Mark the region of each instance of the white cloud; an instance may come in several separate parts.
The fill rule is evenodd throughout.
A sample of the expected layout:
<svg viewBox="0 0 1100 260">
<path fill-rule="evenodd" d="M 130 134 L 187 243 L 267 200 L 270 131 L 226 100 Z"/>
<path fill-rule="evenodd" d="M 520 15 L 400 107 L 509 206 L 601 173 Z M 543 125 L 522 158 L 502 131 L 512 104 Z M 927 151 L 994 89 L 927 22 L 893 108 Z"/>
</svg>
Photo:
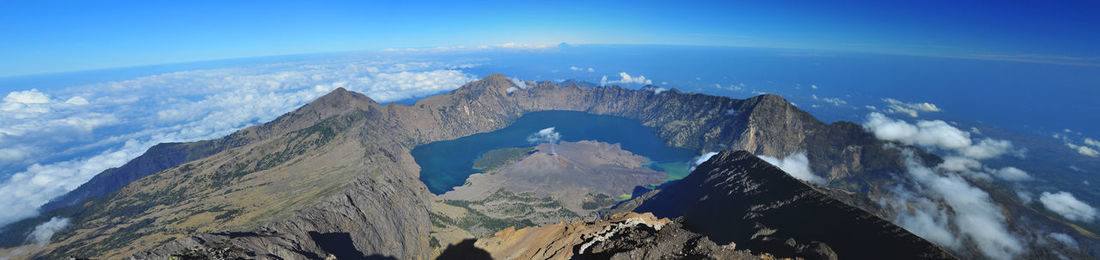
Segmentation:
<svg viewBox="0 0 1100 260">
<path fill-rule="evenodd" d="M 89 104 L 89 102 L 85 99 L 81 97 L 73 97 L 65 101 L 65 103 L 78 106 L 85 105 Z"/>
<path fill-rule="evenodd" d="M 506 91 L 508 93 L 512 93 L 517 90 L 526 89 L 530 87 L 526 82 L 517 78 L 510 78 L 510 80 L 513 84 L 515 86 L 507 88 Z"/>
<path fill-rule="evenodd" d="M 40 92 L 36 89 L 30 89 L 32 90 L 20 91 L 14 91 L 9 93 L 4 99 L 5 102 L 15 103 L 30 104 L 43 104 L 51 102 L 49 98 L 45 93 Z"/>
<path fill-rule="evenodd" d="M 28 148 L 24 147 L 15 147 L 11 148 L 0 148 L 0 166 L 3 162 L 12 161 L 17 161 L 25 159 L 29 156 Z"/>
<path fill-rule="evenodd" d="M 1024 203 L 1025 204 L 1029 204 L 1033 202 L 1034 200 L 1034 196 L 1032 193 L 1024 191 L 1016 191 L 1016 194 L 1020 201 Z"/>
<path fill-rule="evenodd" d="M 61 230 L 66 227 L 69 223 L 69 218 L 62 218 L 54 217 L 50 219 L 50 220 L 35 227 L 28 237 L 28 240 L 35 242 L 36 244 L 43 245 L 49 243 L 50 239 L 53 235 L 55 233 Z"/>
<path fill-rule="evenodd" d="M 1024 171 L 1014 167 L 1005 167 L 1000 169 L 993 172 L 993 175 L 1003 180 L 1010 181 L 1025 181 L 1033 179 L 1028 173 Z"/>
<path fill-rule="evenodd" d="M 1055 232 L 1047 234 L 1049 235 L 1047 236 L 1071 248 L 1076 249 L 1079 247 L 1078 243 L 1070 236 L 1064 233 L 1060 233 Z"/>
<path fill-rule="evenodd" d="M 540 130 L 530 135 L 526 138 L 527 142 L 535 144 L 536 143 L 550 143 L 551 150 L 550 155 L 556 155 L 556 151 L 555 144 L 560 140 L 561 136 L 556 130 L 555 132 L 555 127 L 549 127 Z"/>
<path fill-rule="evenodd" d="M 548 127 L 535 132 L 527 137 L 526 140 L 530 143 L 554 143 L 558 141 L 561 137 L 560 133 L 556 132 L 554 127 Z"/>
<path fill-rule="evenodd" d="M 1064 143 L 1072 149 L 1082 155 L 1092 157 L 1096 157 L 1100 156 L 1100 151 L 1084 145 L 1079 145 L 1068 142 Z"/>
<path fill-rule="evenodd" d="M 811 95 L 814 100 L 818 100 L 823 101 L 827 103 L 833 104 L 835 106 L 839 106 L 848 104 L 847 103 L 847 102 L 841 99 L 837 98 L 820 98 L 815 94 Z"/>
<path fill-rule="evenodd" d="M 220 137 L 245 127 L 270 121 L 338 87 L 363 93 L 380 103 L 424 96 L 454 89 L 477 78 L 453 68 L 462 66 L 431 62 L 404 62 L 396 60 L 370 60 L 348 58 L 247 65 L 231 68 L 175 72 L 124 80 L 69 87 L 56 93 L 47 93 L 36 90 L 10 92 L 0 106 L 0 153 L 0 206 L 0 226 L 36 214 L 36 208 L 49 200 L 78 186 L 105 169 L 122 165 L 157 143 L 193 141 Z M 49 97 L 70 97 L 64 100 Z M 37 110 L 50 113 L 31 113 Z"/>
<path fill-rule="evenodd" d="M 1085 138 L 1084 141 L 1085 144 L 1090 145 L 1094 147 L 1100 148 L 1100 141 L 1090 138 Z"/>
<path fill-rule="evenodd" d="M 1082 155 L 1092 157 L 1100 157 L 1100 152 L 1093 148 L 1089 145 L 1099 148 L 1100 143 L 1093 139 L 1089 138 L 1084 138 L 1084 145 L 1081 145 L 1074 143 L 1069 134 L 1054 133 L 1052 136 L 1053 138 L 1058 139 L 1064 142 L 1064 144 L 1072 150 Z M 1064 133 L 1075 133 L 1079 136 L 1081 134 L 1065 128 Z"/>
<path fill-rule="evenodd" d="M 570 70 L 575 71 L 580 71 L 595 72 L 594 68 L 590 67 L 586 68 L 574 66 L 572 66 L 571 65 Z"/>
<path fill-rule="evenodd" d="M 1072 221 L 1091 222 L 1096 219 L 1097 210 L 1086 203 L 1077 199 L 1069 192 L 1063 191 L 1056 193 L 1043 192 L 1040 196 L 1039 201 L 1048 209 Z"/>
<path fill-rule="evenodd" d="M 818 89 L 818 86 L 816 85 L 811 85 L 811 88 L 814 89 Z"/>
<path fill-rule="evenodd" d="M 797 179 L 820 185 L 824 185 L 828 182 L 823 178 L 813 173 L 810 168 L 808 158 L 803 151 L 781 159 L 767 156 L 758 156 L 762 159 L 773 165 L 778 167 Z"/>
<path fill-rule="evenodd" d="M 986 192 L 969 184 L 964 178 L 950 172 L 939 172 L 923 166 L 914 157 L 911 151 L 905 151 L 908 177 L 916 183 L 914 187 L 897 186 L 894 190 L 894 203 L 882 201 L 883 205 L 891 206 L 896 213 L 895 222 L 916 234 L 946 247 L 958 249 L 962 244 L 958 237 L 967 235 L 983 254 L 995 259 L 1008 259 L 1022 252 L 1022 244 L 1017 236 L 1007 230 L 1006 219 L 1001 210 L 990 198 Z"/>
<path fill-rule="evenodd" d="M 985 159 L 994 158 L 1008 153 L 1023 154 L 1022 150 L 1015 149 L 1011 142 L 1004 140 L 998 140 L 987 138 L 982 140 L 975 144 L 971 137 L 969 132 L 963 131 L 941 120 L 928 121 L 920 120 L 915 124 L 911 124 L 902 120 L 896 120 L 877 112 L 871 112 L 863 126 L 870 131 L 879 139 L 890 141 L 895 141 L 905 144 L 947 150 L 974 159 Z"/>
<path fill-rule="evenodd" d="M 942 110 L 935 105 L 931 103 L 924 102 L 920 103 L 908 103 L 898 100 L 890 98 L 886 98 L 882 100 L 890 105 L 884 111 L 891 113 L 905 114 L 914 117 L 918 117 L 920 112 L 938 112 Z"/>
<path fill-rule="evenodd" d="M 653 80 L 648 79 L 644 76 L 638 75 L 640 76 L 632 76 L 625 72 L 619 72 L 620 79 L 618 80 L 608 81 L 606 75 L 602 77 L 601 81 L 601 85 L 614 84 L 632 84 L 651 85 Z"/>
<path fill-rule="evenodd" d="M 699 165 L 700 165 L 708 160 L 712 157 L 718 154 L 717 152 L 708 152 L 697 157 L 691 161 L 690 170 L 693 171 Z"/>
<path fill-rule="evenodd" d="M 970 139 L 969 134 L 951 126 L 945 122 L 940 120 L 930 121 L 919 121 L 916 125 L 910 124 L 904 121 L 891 119 L 880 113 L 874 112 L 869 115 L 864 126 L 875 134 L 877 138 L 885 140 L 896 141 L 906 144 L 949 149 L 961 149 L 969 147 L 972 143 Z"/>
<path fill-rule="evenodd" d="M 37 208 L 51 199 L 75 188 L 103 170 L 121 165 L 147 149 L 153 144 L 142 144 L 130 141 L 121 149 L 106 151 L 98 155 L 82 160 L 74 160 L 42 165 L 34 164 L 25 171 L 14 174 L 6 181 L 0 184 L 0 208 L 5 208 L 0 213 L 0 226 L 37 214 Z"/>
</svg>

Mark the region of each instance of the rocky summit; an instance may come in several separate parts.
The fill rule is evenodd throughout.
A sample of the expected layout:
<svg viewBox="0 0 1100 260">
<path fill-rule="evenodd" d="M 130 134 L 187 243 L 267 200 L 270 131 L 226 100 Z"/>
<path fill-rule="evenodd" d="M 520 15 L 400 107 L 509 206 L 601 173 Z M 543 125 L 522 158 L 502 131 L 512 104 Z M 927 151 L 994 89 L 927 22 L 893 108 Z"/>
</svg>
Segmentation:
<svg viewBox="0 0 1100 260">
<path fill-rule="evenodd" d="M 19 252 L 17 259 L 57 259 L 71 257 L 106 259 L 221 258 L 274 259 L 374 258 L 425 259 L 440 257 L 555 258 L 694 258 L 745 259 L 777 257 L 838 258 L 951 258 L 944 250 L 882 219 L 890 219 L 873 199 L 887 193 L 905 167 L 900 145 L 877 140 L 858 125 L 848 122 L 822 123 L 777 95 L 763 95 L 743 100 L 652 88 L 632 89 L 571 83 L 529 82 L 520 86 L 496 73 L 445 94 L 425 98 L 412 105 L 378 103 L 361 94 L 339 89 L 268 123 L 244 129 L 219 139 L 191 143 L 159 145 L 122 167 L 105 171 L 90 182 L 45 207 L 41 216 L 4 226 L 3 252 Z M 527 112 L 563 110 L 629 118 L 651 128 L 668 146 L 708 152 L 728 150 L 703 163 L 682 181 L 658 188 L 619 205 L 613 196 L 631 186 L 662 179 L 662 175 L 639 166 L 645 161 L 609 144 L 588 143 L 589 150 L 562 150 L 585 156 L 563 159 L 537 153 L 491 167 L 501 172 L 481 195 L 448 197 L 433 195 L 419 178 L 420 168 L 409 152 L 417 146 L 505 128 Z M 756 158 L 753 154 L 782 158 L 801 151 L 809 158 L 811 170 L 829 182 L 827 187 L 813 187 Z M 607 187 L 571 180 L 560 186 L 531 181 L 554 173 L 561 176 L 618 171 L 604 180 L 620 182 L 622 176 L 640 175 L 649 179 Z M 69 218 L 70 224 L 45 244 L 22 244 L 34 227 L 54 217 Z M 916 156 L 931 165 L 941 159 L 909 146 Z M 515 173 L 513 169 L 557 165 L 549 171 Z M 974 247 L 961 247 L 952 252 L 972 257 Z M 566 192 L 571 186 L 591 189 L 584 194 Z M 589 158 L 619 162 L 609 166 Z M 633 210 L 640 213 L 608 214 Z"/>
</svg>

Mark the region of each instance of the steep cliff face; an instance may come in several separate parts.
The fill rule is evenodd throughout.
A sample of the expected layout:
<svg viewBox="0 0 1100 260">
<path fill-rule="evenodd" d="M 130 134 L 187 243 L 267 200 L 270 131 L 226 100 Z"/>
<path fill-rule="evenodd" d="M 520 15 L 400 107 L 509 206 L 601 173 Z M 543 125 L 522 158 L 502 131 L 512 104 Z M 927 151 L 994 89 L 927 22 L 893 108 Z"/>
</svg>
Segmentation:
<svg viewBox="0 0 1100 260">
<path fill-rule="evenodd" d="M 953 257 L 941 248 L 865 211 L 848 205 L 820 191 L 745 151 L 732 152 L 724 151 L 702 164 L 690 175 L 681 181 L 651 192 L 625 204 L 621 209 L 639 212 L 651 212 L 660 217 L 683 217 L 687 229 L 706 235 L 718 243 L 736 243 L 739 248 L 768 252 L 781 257 L 830 258 L 811 248 L 822 248 L 821 242 L 842 259 L 895 259 L 900 258 L 949 259 Z"/>
<path fill-rule="evenodd" d="M 844 173 L 828 177 L 838 179 L 900 169 L 893 152 L 882 150 L 882 143 L 850 124 L 822 124 L 777 96 L 766 95 L 745 100 L 669 91 L 660 92 L 612 87 L 583 88 L 574 84 L 559 86 L 543 81 L 523 90 L 501 75 L 492 75 L 446 94 L 424 99 L 411 106 L 395 104 L 383 106 L 362 95 L 340 89 L 267 124 L 248 128 L 213 142 L 220 143 L 209 156 L 188 161 L 168 169 L 141 177 L 118 190 L 87 202 L 70 215 L 73 225 L 55 236 L 54 242 L 40 249 L 48 257 L 55 258 L 68 255 L 116 258 L 159 247 L 149 256 L 171 254 L 170 249 L 198 243 L 185 238 L 205 233 L 235 231 L 269 235 L 242 237 L 241 249 L 256 252 L 272 252 L 285 259 L 331 254 L 328 239 L 315 239 L 312 234 L 336 234 L 363 255 L 384 255 L 402 258 L 425 258 L 431 255 L 428 234 L 432 225 L 427 209 L 433 197 L 418 179 L 419 168 L 408 153 L 414 146 L 503 128 L 528 111 L 569 110 L 634 118 L 653 128 L 673 146 L 713 151 L 723 149 L 744 149 L 779 158 L 798 151 L 806 151 L 816 171 Z M 151 156 L 152 164 L 169 166 L 179 161 Z"/>
</svg>

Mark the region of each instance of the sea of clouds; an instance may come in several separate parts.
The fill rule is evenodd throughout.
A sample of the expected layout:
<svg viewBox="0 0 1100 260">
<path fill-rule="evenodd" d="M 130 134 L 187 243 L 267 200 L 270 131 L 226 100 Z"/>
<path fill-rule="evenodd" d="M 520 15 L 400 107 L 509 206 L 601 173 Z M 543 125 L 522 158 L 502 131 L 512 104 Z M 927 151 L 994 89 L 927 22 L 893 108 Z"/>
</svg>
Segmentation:
<svg viewBox="0 0 1100 260">
<path fill-rule="evenodd" d="M 227 68 L 174 72 L 129 79 L 76 86 L 57 90 L 40 90 L 32 87 L 1 93 L 3 100 L 0 104 L 0 200 L 0 226 L 38 214 L 37 208 L 51 199 L 74 189 L 105 169 L 121 166 L 157 143 L 194 141 L 221 137 L 245 127 L 269 121 L 339 87 L 363 93 L 380 103 L 425 96 L 454 89 L 477 78 L 461 70 L 472 65 L 362 58 L 333 60 L 322 59 L 238 66 Z M 51 226 L 39 234 L 52 230 L 64 222 L 51 221 Z"/>
</svg>

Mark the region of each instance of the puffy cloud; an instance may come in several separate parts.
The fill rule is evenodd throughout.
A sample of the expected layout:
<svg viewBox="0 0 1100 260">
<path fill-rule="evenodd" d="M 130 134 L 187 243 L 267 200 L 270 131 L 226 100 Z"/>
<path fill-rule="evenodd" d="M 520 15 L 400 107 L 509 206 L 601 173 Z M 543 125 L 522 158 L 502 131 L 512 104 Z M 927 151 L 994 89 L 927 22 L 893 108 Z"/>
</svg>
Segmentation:
<svg viewBox="0 0 1100 260">
<path fill-rule="evenodd" d="M 1096 219 L 1097 210 L 1084 202 L 1077 199 L 1069 192 L 1062 191 L 1055 193 L 1044 192 L 1040 195 L 1039 200 L 1047 209 L 1060 215 L 1070 220 L 1085 222 L 1091 222 Z"/>
<path fill-rule="evenodd" d="M 1067 142 L 1065 144 L 1072 149 L 1082 155 L 1092 157 L 1100 157 L 1100 151 L 1084 145 L 1078 145 L 1073 143 Z"/>
<path fill-rule="evenodd" d="M 14 91 L 9 93 L 4 99 L 5 102 L 15 103 L 30 104 L 43 104 L 51 102 L 49 98 L 45 93 L 40 92 L 36 89 L 30 89 L 32 90 L 20 91 Z"/>
<path fill-rule="evenodd" d="M 554 127 L 549 127 L 540 130 L 528 136 L 526 140 L 530 143 L 554 143 L 560 140 L 561 136 L 560 133 L 556 132 Z"/>
<path fill-rule="evenodd" d="M 889 104 L 885 111 L 892 113 L 904 114 L 908 115 L 912 117 L 918 117 L 920 112 L 938 112 L 942 110 L 935 105 L 930 103 L 925 102 L 919 103 L 908 103 L 898 100 L 890 98 L 886 98 L 882 100 Z"/>
<path fill-rule="evenodd" d="M 895 120 L 885 116 L 881 113 L 873 112 L 868 117 L 868 119 L 864 125 L 867 129 L 871 130 L 877 138 L 885 140 L 896 141 L 906 144 L 949 149 L 963 149 L 969 147 L 972 143 L 969 134 L 954 127 L 941 120 L 929 121 L 918 121 L 916 125 L 910 124 L 901 120 Z"/>
<path fill-rule="evenodd" d="M 644 76 L 638 75 L 640 76 L 632 76 L 625 72 L 619 72 L 620 80 L 616 80 L 608 81 L 608 80 L 606 75 L 601 78 L 601 85 L 614 84 L 634 84 L 651 85 L 653 80 L 648 79 Z"/>
<path fill-rule="evenodd" d="M 1006 140 L 997 140 L 989 138 L 985 138 L 976 144 L 959 149 L 960 153 L 968 157 L 982 159 L 995 158 L 1007 153 L 1011 153 L 1022 154 L 1022 150 L 1016 150 L 1012 144 L 1012 143 Z"/>
<path fill-rule="evenodd" d="M 797 179 L 820 185 L 825 185 L 827 180 L 813 173 L 810 167 L 808 158 L 803 151 L 781 159 L 767 156 L 758 156 L 762 159 L 773 165 L 778 167 Z"/>
<path fill-rule="evenodd" d="M 920 120 L 915 124 L 911 124 L 902 120 L 896 120 L 877 112 L 872 112 L 868 116 L 863 126 L 870 131 L 879 139 L 890 141 L 896 141 L 904 144 L 941 149 L 955 152 L 960 155 L 975 159 L 985 159 L 994 158 L 1008 153 L 1023 154 L 1022 150 L 1015 149 L 1011 142 L 1004 140 L 998 140 L 986 138 L 975 144 L 971 138 L 970 133 L 959 129 L 941 120 L 928 121 Z"/>
<path fill-rule="evenodd" d="M 184 71 L 71 87 L 52 93 L 31 90 L 8 93 L 0 107 L 0 155 L 0 208 L 8 209 L 0 213 L 0 225 L 37 214 L 36 208 L 50 199 L 73 189 L 107 168 L 120 166 L 157 143 L 193 141 L 220 137 L 245 127 L 269 121 L 339 87 L 363 93 L 380 103 L 424 96 L 454 89 L 477 78 L 454 68 L 466 66 L 432 62 L 406 62 L 399 60 L 362 59 L 350 57 L 346 59 L 324 59 L 247 65 L 218 69 Z M 50 112 L 31 114 L 35 109 Z"/>
<path fill-rule="evenodd" d="M 1014 167 L 1005 167 L 1000 169 L 993 172 L 993 175 L 1001 179 L 1008 181 L 1025 181 L 1033 179 L 1028 173 L 1024 171 Z"/>
<path fill-rule="evenodd" d="M 37 244 L 41 245 L 49 243 L 50 239 L 53 235 L 55 233 L 65 228 L 69 223 L 69 218 L 62 218 L 54 217 L 50 219 L 50 220 L 35 227 L 28 237 L 28 240 L 35 242 Z"/>
</svg>

